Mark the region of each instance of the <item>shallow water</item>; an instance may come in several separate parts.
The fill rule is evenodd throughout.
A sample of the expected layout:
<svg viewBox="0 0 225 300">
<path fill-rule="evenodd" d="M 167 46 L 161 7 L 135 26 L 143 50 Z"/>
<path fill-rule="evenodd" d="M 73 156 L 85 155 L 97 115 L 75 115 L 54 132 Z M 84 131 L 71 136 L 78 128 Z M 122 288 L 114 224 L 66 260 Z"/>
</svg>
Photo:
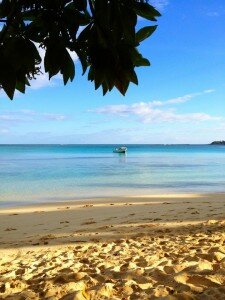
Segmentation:
<svg viewBox="0 0 225 300">
<path fill-rule="evenodd" d="M 128 145 L 128 155 L 112 153 L 113 148 L 119 145 L 0 145 L 0 206 L 5 206 L 38 202 L 67 200 L 79 198 L 124 195 L 157 194 L 158 193 L 225 192 L 225 146 L 195 145 Z"/>
</svg>

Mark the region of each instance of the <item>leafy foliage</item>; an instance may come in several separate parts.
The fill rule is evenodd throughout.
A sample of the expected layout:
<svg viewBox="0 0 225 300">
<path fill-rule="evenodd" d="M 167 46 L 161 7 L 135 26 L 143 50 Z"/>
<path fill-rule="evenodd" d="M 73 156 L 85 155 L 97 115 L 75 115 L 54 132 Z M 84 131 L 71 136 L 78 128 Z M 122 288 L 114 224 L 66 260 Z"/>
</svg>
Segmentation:
<svg viewBox="0 0 225 300">
<path fill-rule="evenodd" d="M 136 32 L 136 25 L 138 16 L 154 22 L 161 14 L 146 1 L 136 0 L 43 0 L 36 1 L 31 0 L 1 0 L 0 5 L 0 26 L 3 25 L 0 31 L 0 86 L 12 100 L 16 89 L 24 93 L 30 79 L 36 78 L 41 72 L 40 67 L 41 59 L 37 46 L 45 49 L 44 66 L 44 71 L 49 74 L 49 79 L 58 73 L 62 74 L 64 84 L 74 79 L 75 73 L 75 66 L 69 51 L 76 53 L 82 65 L 83 75 L 88 69 L 88 79 L 94 82 L 96 90 L 101 86 L 104 94 L 116 87 L 124 96 L 131 81 L 138 85 L 138 81 L 135 71 L 135 67 L 144 66 L 149 66 L 150 62 L 140 54 L 137 48 L 141 42 L 150 36 L 155 30 L 157 26 L 147 26 Z"/>
</svg>

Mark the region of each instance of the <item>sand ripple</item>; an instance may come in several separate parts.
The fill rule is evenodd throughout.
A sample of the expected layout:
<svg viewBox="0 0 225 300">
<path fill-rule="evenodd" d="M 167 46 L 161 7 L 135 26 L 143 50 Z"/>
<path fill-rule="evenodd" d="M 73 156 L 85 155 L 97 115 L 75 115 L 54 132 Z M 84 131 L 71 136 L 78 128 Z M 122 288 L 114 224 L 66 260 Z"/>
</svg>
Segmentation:
<svg viewBox="0 0 225 300">
<path fill-rule="evenodd" d="M 28 251 L 22 250 L 0 257 L 0 299 L 7 299 L 20 300 L 24 299 L 75 300 L 122 299 L 126 300 L 141 299 L 166 299 L 170 300 L 179 299 L 183 300 L 196 299 L 204 300 L 209 299 L 225 300 L 225 224 L 221 221 L 216 222 L 210 221 L 199 225 L 198 231 L 191 228 L 182 231 L 165 230 L 157 234 L 153 232 L 142 236 L 105 242 L 76 244 L 68 246 L 60 246 L 56 248 L 44 248 Z M 210 225 L 210 231 L 206 228 Z"/>
</svg>

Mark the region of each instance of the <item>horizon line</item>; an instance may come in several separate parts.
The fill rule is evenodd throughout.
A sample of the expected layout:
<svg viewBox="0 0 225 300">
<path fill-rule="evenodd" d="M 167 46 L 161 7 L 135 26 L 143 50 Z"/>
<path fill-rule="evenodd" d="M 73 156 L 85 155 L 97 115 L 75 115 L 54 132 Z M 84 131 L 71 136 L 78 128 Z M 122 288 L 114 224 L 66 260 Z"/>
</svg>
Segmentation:
<svg viewBox="0 0 225 300">
<path fill-rule="evenodd" d="M 210 145 L 212 142 L 208 143 L 105 143 L 107 144 L 101 143 L 4 143 L 0 143 L 0 146 L 13 146 L 20 145 L 18 146 L 25 145 L 34 145 L 32 146 L 38 145 L 42 146 L 43 145 L 58 145 L 62 146 L 75 145 L 113 145 Z M 221 142 L 223 141 L 218 141 Z M 215 142 L 214 140 L 213 142 Z"/>
</svg>

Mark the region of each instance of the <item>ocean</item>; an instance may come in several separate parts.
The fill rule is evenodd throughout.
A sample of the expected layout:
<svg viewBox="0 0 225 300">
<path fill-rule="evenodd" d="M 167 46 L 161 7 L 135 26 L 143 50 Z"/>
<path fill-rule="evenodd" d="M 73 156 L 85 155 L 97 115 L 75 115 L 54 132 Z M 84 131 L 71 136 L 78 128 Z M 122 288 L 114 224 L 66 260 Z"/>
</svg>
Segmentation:
<svg viewBox="0 0 225 300">
<path fill-rule="evenodd" d="M 225 192 L 225 146 L 199 145 L 127 145 L 128 151 L 126 155 L 113 153 L 113 149 L 119 145 L 0 145 L 0 207 L 33 203 L 50 202 L 95 197 L 176 193 L 202 193 Z"/>
</svg>

